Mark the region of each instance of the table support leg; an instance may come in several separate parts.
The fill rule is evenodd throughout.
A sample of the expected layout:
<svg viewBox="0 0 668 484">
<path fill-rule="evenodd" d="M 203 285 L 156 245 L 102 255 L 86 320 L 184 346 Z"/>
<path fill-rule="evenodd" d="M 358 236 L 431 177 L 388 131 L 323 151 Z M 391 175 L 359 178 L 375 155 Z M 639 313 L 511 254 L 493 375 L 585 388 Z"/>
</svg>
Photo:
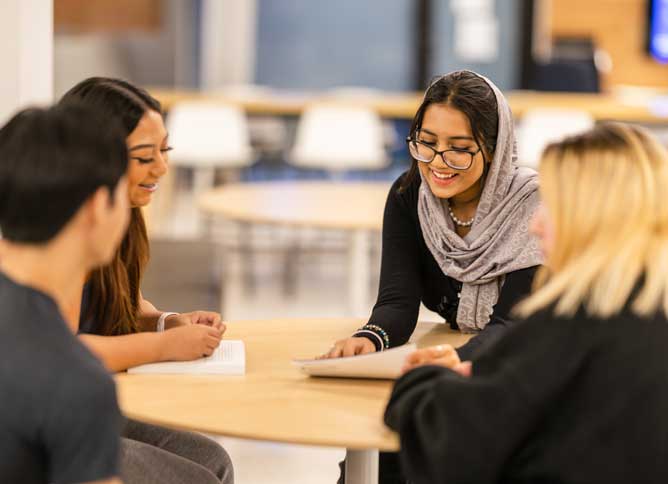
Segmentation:
<svg viewBox="0 0 668 484">
<path fill-rule="evenodd" d="M 197 197 L 213 189 L 215 185 L 215 167 L 195 167 L 193 175 L 193 204 L 197 204 Z M 196 213 L 195 230 L 196 234 L 201 237 L 202 234 L 203 218 L 201 214 L 198 210 Z"/>
<path fill-rule="evenodd" d="M 345 484 L 378 484 L 378 477 L 379 455 L 377 450 L 347 450 L 346 457 Z"/>
<path fill-rule="evenodd" d="M 369 290 L 370 268 L 369 252 L 370 248 L 368 233 L 364 230 L 355 230 L 350 235 L 349 268 L 348 267 L 349 285 L 349 309 L 351 317 L 363 318 L 368 317 L 368 305 L 370 297 Z"/>
<path fill-rule="evenodd" d="M 232 258 L 229 255 L 229 249 L 226 245 L 225 241 L 215 234 L 215 229 L 212 224 L 210 228 L 211 232 L 211 241 L 214 243 L 215 259 L 216 272 L 218 276 L 219 288 L 219 296 L 218 300 L 219 304 L 219 311 L 224 321 L 225 319 L 227 307 L 226 305 L 228 297 L 228 285 L 231 274 L 231 268 L 229 267 Z"/>
</svg>

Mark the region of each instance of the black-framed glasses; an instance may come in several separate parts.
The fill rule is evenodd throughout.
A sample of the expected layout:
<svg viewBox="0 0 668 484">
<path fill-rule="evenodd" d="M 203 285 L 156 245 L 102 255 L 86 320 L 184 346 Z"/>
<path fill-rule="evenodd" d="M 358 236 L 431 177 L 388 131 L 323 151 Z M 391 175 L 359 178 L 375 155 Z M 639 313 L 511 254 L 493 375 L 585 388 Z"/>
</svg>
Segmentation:
<svg viewBox="0 0 668 484">
<path fill-rule="evenodd" d="M 480 146 L 476 152 L 466 150 L 454 149 L 450 149 L 439 151 L 433 147 L 413 137 L 408 137 L 406 140 L 411 156 L 419 162 L 427 163 L 431 163 L 437 155 L 440 155 L 445 164 L 451 168 L 457 170 L 466 170 L 470 168 L 474 158 L 481 150 Z"/>
</svg>

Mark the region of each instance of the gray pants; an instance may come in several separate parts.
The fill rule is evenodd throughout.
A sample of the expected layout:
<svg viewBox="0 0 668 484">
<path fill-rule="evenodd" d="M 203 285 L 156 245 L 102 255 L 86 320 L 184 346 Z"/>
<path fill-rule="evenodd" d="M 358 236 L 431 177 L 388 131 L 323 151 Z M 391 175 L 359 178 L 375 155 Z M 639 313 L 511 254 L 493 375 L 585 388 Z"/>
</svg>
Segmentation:
<svg viewBox="0 0 668 484">
<path fill-rule="evenodd" d="M 234 484 L 233 469 L 229 455 L 218 443 L 200 434 L 174 430 L 128 419 L 122 434 L 121 445 L 121 476 L 125 484 Z"/>
</svg>

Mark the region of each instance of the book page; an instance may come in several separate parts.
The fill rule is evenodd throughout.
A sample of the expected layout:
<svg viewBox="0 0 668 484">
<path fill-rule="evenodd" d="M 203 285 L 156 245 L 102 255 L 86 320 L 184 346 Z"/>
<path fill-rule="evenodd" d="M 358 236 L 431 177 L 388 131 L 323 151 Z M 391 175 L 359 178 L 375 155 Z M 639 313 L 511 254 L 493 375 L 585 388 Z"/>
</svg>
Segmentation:
<svg viewBox="0 0 668 484">
<path fill-rule="evenodd" d="M 321 376 L 355 378 L 365 378 L 394 379 L 399 377 L 407 356 L 416 350 L 416 345 L 411 343 L 384 351 L 355 356 L 329 359 L 299 359 L 293 360 L 293 364 L 298 367 L 304 372 L 312 376 Z"/>
<path fill-rule="evenodd" d="M 147 364 L 128 369 L 128 374 L 210 374 L 241 375 L 245 375 L 245 346 L 242 340 L 222 340 L 219 346 L 211 356 L 191 361 L 177 362 L 164 362 Z"/>
</svg>

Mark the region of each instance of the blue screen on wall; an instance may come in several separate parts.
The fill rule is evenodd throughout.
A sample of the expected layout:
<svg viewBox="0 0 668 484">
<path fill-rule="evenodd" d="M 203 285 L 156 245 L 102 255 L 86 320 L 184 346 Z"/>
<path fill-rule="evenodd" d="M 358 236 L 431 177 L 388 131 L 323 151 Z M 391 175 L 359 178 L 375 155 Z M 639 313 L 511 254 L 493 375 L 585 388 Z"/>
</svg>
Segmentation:
<svg viewBox="0 0 668 484">
<path fill-rule="evenodd" d="M 668 63 L 668 0 L 651 0 L 649 6 L 649 20 L 648 25 L 649 29 L 648 36 L 648 49 L 653 58 L 662 63 Z"/>
</svg>

